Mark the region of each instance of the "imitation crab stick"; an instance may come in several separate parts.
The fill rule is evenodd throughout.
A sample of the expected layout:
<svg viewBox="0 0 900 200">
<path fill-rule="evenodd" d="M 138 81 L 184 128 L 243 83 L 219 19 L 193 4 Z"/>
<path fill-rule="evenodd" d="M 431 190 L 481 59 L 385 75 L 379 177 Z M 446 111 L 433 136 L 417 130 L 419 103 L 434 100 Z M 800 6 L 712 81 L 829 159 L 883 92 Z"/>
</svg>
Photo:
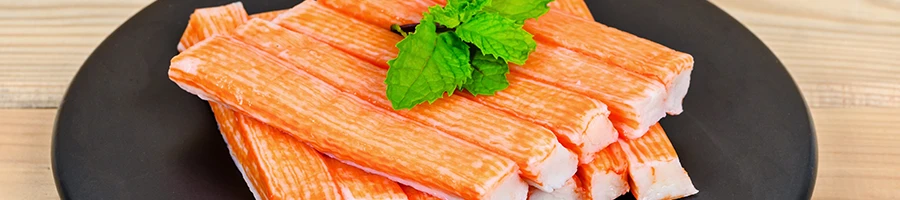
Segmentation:
<svg viewBox="0 0 900 200">
<path fill-rule="evenodd" d="M 525 65 L 510 67 L 514 74 L 521 74 L 546 83 L 577 92 L 598 100 L 608 105 L 611 112 L 610 119 L 621 134 L 629 138 L 637 138 L 641 136 L 654 124 L 666 115 L 664 109 L 665 87 L 658 82 L 646 77 L 635 74 L 623 69 L 610 66 L 606 63 L 561 47 L 539 43 L 534 53 L 530 55 Z"/>
<path fill-rule="evenodd" d="M 224 105 L 213 104 L 212 107 L 221 132 L 227 143 L 232 156 L 257 199 L 342 199 L 333 179 L 330 174 L 323 158 L 319 153 L 305 144 L 280 131 L 261 122 L 228 109 Z"/>
<path fill-rule="evenodd" d="M 384 177 L 369 173 L 331 158 L 326 158 L 325 162 L 331 175 L 335 180 L 336 184 L 340 189 L 343 199 L 355 199 L 404 200 L 408 199 L 400 185 Z"/>
<path fill-rule="evenodd" d="M 401 186 L 401 187 L 403 191 L 407 196 L 409 200 L 443 200 L 434 196 L 420 191 L 414 188 L 408 186 L 402 185 Z"/>
<path fill-rule="evenodd" d="M 408 199 L 397 183 L 383 177 L 368 173 L 345 164 L 331 158 L 324 158 L 312 148 L 286 134 L 268 125 L 251 118 L 230 110 L 220 104 L 210 102 L 223 134 L 236 161 L 258 199 L 404 199 Z M 249 16 L 253 18 L 272 19 L 280 13 L 275 11 Z M 205 29 L 230 28 L 218 26 L 201 25 Z M 229 32 L 233 30 L 204 30 L 206 31 Z M 221 18 L 242 16 L 217 15 Z M 323 165 L 327 166 L 327 170 L 323 170 Z M 211 21 L 217 21 L 222 20 L 217 18 Z M 201 35 L 198 39 L 206 39 Z M 337 196 L 337 190 L 342 194 Z"/>
<path fill-rule="evenodd" d="M 607 117 L 609 113 L 605 105 L 587 97 L 544 84 L 539 84 L 532 81 L 520 81 L 524 86 L 515 87 L 516 83 L 511 83 L 510 89 L 503 90 L 503 98 L 484 98 L 492 100 L 480 100 L 482 96 L 473 99 L 493 108 L 505 111 L 514 115 L 542 125 L 553 131 L 561 143 L 578 155 L 582 163 L 590 162 L 596 152 L 616 141 L 618 134 L 612 127 Z M 275 23 L 287 28 L 304 34 L 358 57 L 384 69 L 388 68 L 387 61 L 397 56 L 398 49 L 393 46 L 403 38 L 385 29 L 348 17 L 312 1 L 308 1 L 297 6 L 275 20 Z M 518 75 L 510 74 L 510 78 L 514 78 Z M 373 38 L 363 40 L 356 38 Z"/>
<path fill-rule="evenodd" d="M 554 9 L 574 15 L 585 19 L 593 21 L 594 18 L 591 12 L 585 2 L 585 0 L 555 0 L 547 5 L 553 9 Z"/>
<path fill-rule="evenodd" d="M 632 140 L 624 140 L 619 142 L 628 158 L 631 187 L 632 192 L 638 200 L 675 199 L 692 195 L 698 192 L 693 185 L 691 180 L 687 173 L 682 167 L 679 159 L 672 144 L 660 124 L 655 124 L 646 135 L 640 138 Z"/>
<path fill-rule="evenodd" d="M 612 123 L 608 120 L 609 112 L 604 104 L 581 95 L 568 91 L 555 88 L 511 73 L 508 77 L 509 85 L 507 89 L 498 92 L 492 96 L 474 96 L 462 93 L 461 95 L 482 103 L 496 109 L 500 109 L 551 128 L 556 133 L 559 140 L 577 153 L 582 156 L 581 163 L 587 163 L 592 161 L 596 152 L 614 142 L 619 133 L 613 128 Z"/>
<path fill-rule="evenodd" d="M 614 143 L 597 154 L 593 162 L 581 165 L 577 175 L 567 183 L 565 187 L 556 190 L 550 193 L 531 190 L 530 199 L 573 199 L 596 200 L 612 200 L 627 193 L 630 189 L 628 181 L 629 174 L 627 173 L 628 167 L 628 161 L 622 148 L 618 143 Z"/>
<path fill-rule="evenodd" d="M 455 137 L 479 146 L 515 161 L 520 168 L 521 176 L 534 186 L 549 191 L 562 186 L 568 177 L 574 175 L 578 165 L 578 157 L 570 152 L 558 142 L 553 132 L 543 127 L 458 96 L 451 96 L 431 104 L 421 105 L 412 110 L 394 111 L 398 114 L 442 130 Z M 361 98 L 385 109 L 392 109 L 385 95 L 386 87 L 384 83 L 385 70 L 309 37 L 286 29 L 272 23 L 260 20 L 251 20 L 248 24 L 235 31 L 235 37 L 241 40 L 298 65 L 300 69 L 348 93 L 356 95 Z"/>
<path fill-rule="evenodd" d="M 529 194 L 529 200 L 587 200 L 586 192 L 581 185 L 582 185 L 581 180 L 576 176 L 570 179 L 566 182 L 565 186 L 552 192 L 547 192 L 539 190 L 532 189 Z"/>
<path fill-rule="evenodd" d="M 523 28 L 535 35 L 536 39 L 554 43 L 629 70 L 658 80 L 666 86 L 668 91 L 666 102 L 666 112 L 677 115 L 683 111 L 682 104 L 683 98 L 687 94 L 690 82 L 690 75 L 693 68 L 694 61 L 691 55 L 673 50 L 657 43 L 605 25 L 578 17 L 560 11 L 552 10 L 537 20 L 528 20 Z"/>
<path fill-rule="evenodd" d="M 585 199 L 600 200 L 610 200 L 615 199 L 629 191 L 628 174 L 628 161 L 624 152 L 620 145 L 617 143 L 609 146 L 599 153 L 592 163 L 581 165 L 579 168 L 578 176 L 582 181 L 582 186 L 585 191 Z"/>
<path fill-rule="evenodd" d="M 340 11 L 345 14 L 361 20 L 366 20 L 371 22 L 375 25 L 387 29 L 393 24 L 409 24 L 418 23 L 422 16 L 422 12 L 431 6 L 438 4 L 429 0 L 421 1 L 368 1 L 328 0 L 317 0 L 320 4 Z M 376 10 L 379 13 L 369 13 Z"/>
<path fill-rule="evenodd" d="M 323 153 L 371 173 L 384 176 L 403 184 L 409 185 L 446 199 L 523 199 L 528 190 L 527 185 L 515 174 L 518 170 L 514 162 L 469 143 L 453 138 L 437 129 L 416 123 L 342 92 L 326 83 L 267 53 L 227 36 L 218 36 L 206 40 L 173 58 L 168 76 L 183 89 L 202 98 L 227 105 L 231 108 L 285 131 Z"/>
<path fill-rule="evenodd" d="M 276 11 L 271 11 L 255 14 L 249 16 L 250 19 L 260 19 L 270 21 L 274 19 L 279 15 L 286 11 L 287 10 L 274 10 Z"/>
<path fill-rule="evenodd" d="M 191 16 L 185 31 L 182 36 L 177 47 L 178 51 L 183 51 L 206 38 L 219 34 L 228 33 L 223 31 L 229 31 L 245 23 L 248 18 L 247 12 L 239 1 L 228 5 L 206 8 L 196 9 Z"/>
<path fill-rule="evenodd" d="M 385 68 L 389 67 L 387 62 L 396 57 L 398 50 L 395 46 L 403 37 L 390 31 L 389 27 L 378 27 L 350 17 L 314 1 L 306 1 L 292 8 L 272 21 L 291 30 L 308 35 L 362 59 Z M 350 3 L 359 3 L 355 0 Z M 367 12 L 370 10 L 362 10 Z"/>
</svg>

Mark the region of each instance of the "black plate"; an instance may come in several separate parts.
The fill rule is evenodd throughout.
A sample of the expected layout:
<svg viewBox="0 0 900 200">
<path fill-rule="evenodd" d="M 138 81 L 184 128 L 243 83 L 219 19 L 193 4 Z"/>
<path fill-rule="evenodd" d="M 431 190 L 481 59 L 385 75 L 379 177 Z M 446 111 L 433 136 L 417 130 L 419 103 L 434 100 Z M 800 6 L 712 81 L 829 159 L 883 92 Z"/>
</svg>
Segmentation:
<svg viewBox="0 0 900 200">
<path fill-rule="evenodd" d="M 181 90 L 166 77 L 169 61 L 177 52 L 175 47 L 193 9 L 229 3 L 234 0 L 160 0 L 150 5 L 120 27 L 95 50 L 75 77 L 60 109 L 55 129 L 53 167 L 60 195 L 67 199 L 252 199 L 251 195 L 229 156 L 207 103 Z M 700 193 L 689 199 L 809 199 L 816 175 L 816 143 L 807 108 L 794 82 L 780 62 L 763 43 L 737 21 L 710 3 L 698 0 L 665 1 L 655 0 L 587 0 L 598 21 L 691 54 L 696 58 L 691 87 L 684 104 L 686 112 L 682 116 L 667 117 L 662 122 Z M 288 8 L 296 4 L 298 0 L 245 1 L 249 13 Z"/>
</svg>

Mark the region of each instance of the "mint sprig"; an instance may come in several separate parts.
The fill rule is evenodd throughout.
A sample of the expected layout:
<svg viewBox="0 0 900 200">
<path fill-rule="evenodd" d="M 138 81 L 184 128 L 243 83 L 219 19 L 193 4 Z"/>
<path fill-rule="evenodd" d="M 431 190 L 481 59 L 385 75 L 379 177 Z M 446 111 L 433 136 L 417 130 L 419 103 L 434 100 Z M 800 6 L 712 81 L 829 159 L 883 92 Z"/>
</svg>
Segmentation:
<svg viewBox="0 0 900 200">
<path fill-rule="evenodd" d="M 467 91 L 474 95 L 492 95 L 501 90 L 505 89 L 510 85 L 507 79 L 507 75 L 510 71 L 509 66 L 506 61 L 500 58 L 496 58 L 492 56 L 486 55 L 476 49 L 471 60 L 471 64 L 475 71 L 472 74 L 472 80 L 466 83 L 464 87 Z"/>
<path fill-rule="evenodd" d="M 518 21 L 522 21 L 533 18 L 537 18 L 547 13 L 550 9 L 547 4 L 554 0 L 493 0 L 493 5 L 484 9 L 490 12 L 495 12 L 510 19 Z"/>
<path fill-rule="evenodd" d="M 416 105 L 425 102 L 432 103 L 446 94 L 451 95 L 458 89 L 467 91 L 475 95 L 491 95 L 510 86 L 505 76 L 509 73 L 509 65 L 507 61 L 523 65 L 536 46 L 533 36 L 522 28 L 523 21 L 530 18 L 536 18 L 547 12 L 547 4 L 553 0 L 448 0 L 447 6 L 431 6 L 428 12 L 423 13 L 424 18 L 415 28 L 414 32 L 408 33 L 405 26 L 393 25 L 391 29 L 403 35 L 404 39 L 396 45 L 400 51 L 397 57 L 388 62 L 390 67 L 385 82 L 387 86 L 387 95 L 394 109 L 411 109 Z"/>
</svg>

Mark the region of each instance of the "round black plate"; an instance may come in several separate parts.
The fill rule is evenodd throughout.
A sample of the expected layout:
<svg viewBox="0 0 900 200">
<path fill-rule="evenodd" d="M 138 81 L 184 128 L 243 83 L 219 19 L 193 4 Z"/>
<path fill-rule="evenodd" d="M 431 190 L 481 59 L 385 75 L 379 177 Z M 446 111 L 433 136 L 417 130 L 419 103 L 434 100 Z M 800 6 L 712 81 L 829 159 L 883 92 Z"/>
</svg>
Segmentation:
<svg viewBox="0 0 900 200">
<path fill-rule="evenodd" d="M 193 8 L 227 4 L 233 0 L 160 0 L 150 5 L 120 27 L 96 49 L 75 77 L 60 109 L 55 129 L 53 165 L 60 195 L 67 199 L 249 199 L 253 198 L 228 153 L 207 103 L 180 89 L 167 78 L 168 62 L 177 52 L 175 47 Z M 666 117 L 662 122 L 694 183 L 701 193 L 688 199 L 809 199 L 816 175 L 816 143 L 808 112 L 796 85 L 780 62 L 763 43 L 737 21 L 710 3 L 699 0 L 664 1 L 656 0 L 587 0 L 598 21 L 691 54 L 697 59 L 690 90 L 685 100 L 683 115 Z M 246 8 L 252 13 L 287 8 L 297 4 L 298 0 L 245 1 Z"/>
</svg>

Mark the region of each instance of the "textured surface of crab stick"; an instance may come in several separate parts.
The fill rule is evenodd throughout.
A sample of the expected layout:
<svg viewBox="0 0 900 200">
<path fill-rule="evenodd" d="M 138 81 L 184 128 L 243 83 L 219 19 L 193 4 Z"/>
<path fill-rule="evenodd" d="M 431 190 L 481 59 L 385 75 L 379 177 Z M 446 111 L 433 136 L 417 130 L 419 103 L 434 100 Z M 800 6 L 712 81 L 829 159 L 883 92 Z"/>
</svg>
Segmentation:
<svg viewBox="0 0 900 200">
<path fill-rule="evenodd" d="M 248 18 L 247 13 L 241 2 L 215 7 L 196 9 L 191 16 L 185 31 L 182 36 L 177 47 L 178 51 L 183 51 L 189 47 L 202 41 L 206 38 L 219 34 L 223 34 L 245 23 Z"/>
<path fill-rule="evenodd" d="M 665 86 L 650 78 L 636 74 L 620 68 L 610 66 L 605 62 L 553 45 L 539 43 L 538 47 L 529 57 L 525 65 L 510 67 L 511 71 L 522 74 L 537 80 L 586 95 L 607 104 L 611 112 L 610 119 L 621 134 L 630 138 L 637 138 L 641 136 L 654 124 L 666 115 L 664 110 Z"/>
<path fill-rule="evenodd" d="M 660 124 L 655 124 L 646 135 L 638 139 L 621 141 L 620 143 L 627 156 L 629 164 L 629 170 L 632 194 L 639 200 L 676 199 L 692 195 L 698 192 L 693 185 L 691 180 L 687 173 L 682 167 L 679 159 L 672 144 Z"/>
<path fill-rule="evenodd" d="M 331 158 L 325 158 L 325 162 L 331 175 L 335 180 L 336 185 L 340 188 L 341 196 L 345 199 L 367 199 L 400 200 L 404 200 L 408 199 L 404 192 L 397 183 L 384 177 L 369 173 Z"/>
<path fill-rule="evenodd" d="M 419 121 L 445 131 L 452 136 L 477 145 L 515 161 L 520 168 L 521 176 L 536 186 L 548 191 L 562 186 L 568 177 L 574 174 L 578 165 L 577 157 L 562 146 L 551 131 L 543 127 L 459 96 L 449 96 L 431 104 L 422 104 L 411 110 L 393 111 L 403 116 Z M 303 70 L 344 91 L 355 95 L 385 109 L 392 109 L 391 104 L 385 96 L 385 70 L 309 37 L 286 29 L 272 23 L 259 20 L 252 20 L 234 32 L 234 36 L 241 40 L 298 65 Z"/>
<path fill-rule="evenodd" d="M 674 50 L 654 42 L 608 26 L 590 20 L 586 20 L 560 11 L 551 10 L 538 20 L 528 20 L 524 28 L 535 36 L 536 40 L 542 40 L 558 44 L 562 46 L 597 58 L 615 65 L 646 76 L 654 78 L 666 85 L 668 92 L 666 111 L 671 114 L 680 114 L 682 110 L 682 101 L 688 90 L 690 81 L 690 75 L 693 68 L 694 61 L 691 55 Z"/>
<path fill-rule="evenodd" d="M 292 8 L 274 20 L 274 22 L 289 29 L 311 36 L 316 39 L 331 44 L 342 44 L 340 45 L 332 45 L 342 50 L 372 63 L 387 68 L 387 62 L 397 56 L 398 49 L 395 46 L 403 37 L 392 32 L 389 29 L 375 26 L 353 18 L 326 7 L 315 1 L 304 1 L 304 2 Z"/>
<path fill-rule="evenodd" d="M 555 0 L 547 5 L 553 9 L 556 9 L 563 12 L 565 12 L 591 21 L 595 20 L 590 10 L 584 0 Z"/>
<path fill-rule="evenodd" d="M 274 10 L 276 11 L 271 11 L 260 13 L 254 14 L 249 16 L 250 19 L 260 19 L 269 21 L 273 20 L 279 15 L 285 12 L 287 10 Z"/>
<path fill-rule="evenodd" d="M 237 165 L 240 169 L 251 190 L 258 199 L 341 199 L 334 181 L 326 167 L 322 156 L 312 148 L 284 133 L 260 121 L 228 109 L 223 105 L 211 101 L 210 105 L 218 123 L 221 132 Z M 213 35 L 203 35 L 207 33 L 226 34 L 234 28 L 234 22 L 240 21 L 247 16 L 235 13 L 244 10 L 240 3 L 219 7 L 200 9 L 205 17 L 201 18 L 192 18 L 190 23 L 197 28 L 185 33 L 185 36 L 201 41 Z M 197 43 L 191 42 L 185 44 L 192 45 Z M 223 21 L 226 25 L 218 24 Z"/>
<path fill-rule="evenodd" d="M 588 163 L 594 158 L 594 154 L 617 140 L 618 134 L 608 118 L 609 114 L 606 105 L 582 95 L 548 85 L 511 73 L 508 77 L 510 83 L 508 88 L 498 92 L 492 96 L 474 96 L 460 92 L 460 96 L 465 96 L 493 108 L 506 111 L 515 115 L 549 127 L 554 131 L 561 142 L 581 156 L 581 163 Z"/>
<path fill-rule="evenodd" d="M 529 196 L 529 200 L 588 200 L 586 192 L 583 188 L 581 180 L 576 176 L 570 179 L 566 182 L 565 186 L 552 192 L 547 192 L 539 190 L 533 189 L 530 192 Z"/>
<path fill-rule="evenodd" d="M 527 192 L 527 186 L 516 173 L 518 169 L 512 161 L 471 144 L 454 138 L 436 129 L 416 123 L 344 93 L 287 63 L 251 46 L 227 36 L 218 36 L 204 41 L 173 58 L 168 76 L 183 89 L 211 101 L 222 103 L 236 110 L 289 133 L 317 150 L 368 172 L 387 177 L 395 181 L 412 186 L 443 198 L 486 199 L 523 199 Z"/>
<path fill-rule="evenodd" d="M 615 142 L 618 134 L 611 126 L 607 116 L 608 112 L 606 106 L 585 96 L 577 94 L 544 84 L 532 84 L 533 81 L 526 81 L 527 86 L 517 87 L 510 87 L 519 89 L 504 89 L 505 100 L 481 101 L 487 105 L 499 110 L 503 110 L 525 119 L 545 126 L 552 130 L 563 145 L 577 154 L 582 162 L 586 163 L 593 159 L 593 154 L 609 144 Z M 350 19 L 313 3 L 305 2 L 274 21 L 280 25 L 310 36 L 385 69 L 389 68 L 386 61 L 397 56 L 397 48 L 393 46 L 403 38 L 391 32 L 357 20 Z M 373 37 L 380 39 L 362 40 L 353 39 Z M 343 28 L 341 24 L 353 24 L 351 28 Z M 510 73 L 510 77 L 521 76 Z M 562 104 L 557 102 L 567 102 Z"/>
<path fill-rule="evenodd" d="M 430 0 L 418 1 L 411 1 L 407 0 L 399 1 L 382 1 L 338 0 L 318 0 L 319 3 L 323 5 L 339 11 L 344 14 L 351 16 L 359 20 L 364 20 L 384 29 L 390 29 L 391 24 L 401 24 L 399 25 L 418 23 L 422 18 L 422 14 L 429 6 L 438 5 Z M 369 13 L 375 11 L 379 13 Z"/>
<path fill-rule="evenodd" d="M 441 200 L 441 199 L 432 195 L 423 192 L 411 187 L 403 185 L 401 185 L 401 187 L 403 191 L 407 196 L 409 200 Z"/>
<path fill-rule="evenodd" d="M 218 104 L 211 104 L 222 134 L 236 163 L 240 169 L 252 191 L 258 199 L 342 199 L 322 156 L 312 148 L 284 133 L 264 123 L 238 113 Z"/>
<path fill-rule="evenodd" d="M 601 200 L 612 200 L 628 192 L 630 188 L 628 181 L 628 161 L 622 148 L 618 143 L 614 143 L 597 154 L 596 159 L 590 163 L 581 165 L 579 169 L 578 176 L 582 181 L 582 187 L 586 192 L 586 199 Z"/>
</svg>

